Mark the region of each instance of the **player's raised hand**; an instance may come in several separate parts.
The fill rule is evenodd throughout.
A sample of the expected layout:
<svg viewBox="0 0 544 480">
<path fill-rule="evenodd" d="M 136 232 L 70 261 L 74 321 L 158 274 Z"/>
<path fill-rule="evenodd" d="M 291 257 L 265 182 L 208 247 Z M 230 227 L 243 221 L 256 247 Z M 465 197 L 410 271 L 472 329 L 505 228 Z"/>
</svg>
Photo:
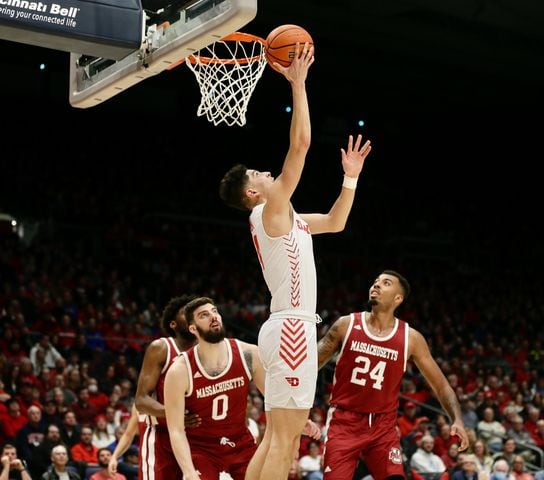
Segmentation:
<svg viewBox="0 0 544 480">
<path fill-rule="evenodd" d="M 349 136 L 347 150 L 341 149 L 342 159 L 342 165 L 346 176 L 355 178 L 358 177 L 362 169 L 366 158 L 371 150 L 371 143 L 368 139 L 362 146 L 362 135 L 359 134 L 354 144 L 352 135 Z"/>
<path fill-rule="evenodd" d="M 285 67 L 275 62 L 274 65 L 291 83 L 304 82 L 307 76 L 308 70 L 314 61 L 314 47 L 307 42 L 303 45 L 297 42 L 295 51 L 295 55 L 289 67 Z"/>
</svg>

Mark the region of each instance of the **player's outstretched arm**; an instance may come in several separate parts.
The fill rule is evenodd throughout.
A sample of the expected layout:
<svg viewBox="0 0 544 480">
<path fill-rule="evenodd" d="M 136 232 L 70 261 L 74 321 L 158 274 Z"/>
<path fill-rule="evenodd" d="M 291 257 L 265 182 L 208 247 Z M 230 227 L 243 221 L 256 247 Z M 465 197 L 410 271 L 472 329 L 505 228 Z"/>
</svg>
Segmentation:
<svg viewBox="0 0 544 480">
<path fill-rule="evenodd" d="M 184 417 L 185 407 L 185 395 L 188 390 L 189 384 L 189 377 L 186 365 L 185 357 L 182 355 L 173 362 L 165 377 L 164 391 L 165 413 L 169 436 L 173 451 L 177 461 L 183 473 L 184 480 L 199 480 L 200 476 L 196 470 L 192 461 L 190 448 L 185 431 L 185 421 Z"/>
<path fill-rule="evenodd" d="M 118 442 L 110 459 L 108 466 L 108 473 L 113 478 L 117 472 L 118 463 L 117 459 L 123 455 L 132 444 L 134 438 L 138 431 L 138 413 L 134 404 L 131 410 L 131 416 L 124 432 Z"/>
<path fill-rule="evenodd" d="M 313 46 L 305 45 L 297 45 L 296 55 L 289 67 L 278 66 L 291 85 L 293 101 L 293 110 L 290 129 L 290 145 L 280 174 L 276 179 L 269 192 L 266 209 L 270 215 L 285 213 L 289 206 L 289 201 L 299 182 L 311 141 L 311 126 L 308 102 L 305 83 L 308 71 L 314 60 L 314 53 Z"/>
<path fill-rule="evenodd" d="M 340 348 L 344 339 L 349 324 L 350 316 L 344 316 L 336 320 L 324 336 L 324 337 L 319 340 L 318 345 L 318 367 L 320 368 L 327 363 Z"/>
<path fill-rule="evenodd" d="M 461 441 L 459 450 L 465 450 L 469 444 L 468 436 L 464 428 L 464 423 L 462 419 L 461 410 L 459 402 L 454 391 L 436 362 L 432 356 L 426 340 L 419 332 L 410 327 L 409 338 L 409 354 L 435 393 L 442 406 L 453 422 L 451 429 L 451 435 L 455 435 L 459 437 Z"/>
<path fill-rule="evenodd" d="M 362 136 L 358 135 L 354 144 L 353 136 L 349 135 L 347 149 L 341 149 L 342 163 L 344 174 L 344 179 L 341 191 L 335 202 L 327 214 L 304 214 L 300 216 L 308 223 L 312 234 L 339 232 L 344 229 L 355 198 L 355 190 L 358 178 L 363 167 L 366 158 L 371 150 L 371 145 L 369 139 L 362 144 Z"/>
<path fill-rule="evenodd" d="M 135 397 L 135 404 L 138 412 L 148 415 L 152 415 L 158 417 L 164 417 L 164 406 L 152 397 L 158 382 L 161 372 L 166 360 L 168 347 L 164 341 L 159 338 L 150 343 L 146 350 L 138 380 L 137 390 Z"/>
</svg>

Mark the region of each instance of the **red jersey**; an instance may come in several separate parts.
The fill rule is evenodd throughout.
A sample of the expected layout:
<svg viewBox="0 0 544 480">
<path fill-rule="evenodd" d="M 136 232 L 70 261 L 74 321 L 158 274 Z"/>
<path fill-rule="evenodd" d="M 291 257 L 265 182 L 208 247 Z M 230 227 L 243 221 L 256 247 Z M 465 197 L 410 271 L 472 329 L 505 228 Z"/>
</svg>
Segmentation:
<svg viewBox="0 0 544 480">
<path fill-rule="evenodd" d="M 154 396 L 157 401 L 163 405 L 164 405 L 164 386 L 166 374 L 168 370 L 174 361 L 181 353 L 181 351 L 178 347 L 173 337 L 161 337 L 161 340 L 165 341 L 167 345 L 167 355 L 165 363 L 163 367 L 155 388 Z M 158 424 L 162 425 L 166 425 L 166 418 L 162 417 L 158 418 L 154 416 L 149 416 L 148 420 L 154 425 Z"/>
<path fill-rule="evenodd" d="M 210 376 L 202 366 L 198 354 L 198 345 L 195 346 L 183 353 L 189 374 L 189 388 L 186 394 L 186 410 L 193 414 L 198 414 L 203 422 L 196 428 L 187 429 L 186 433 L 190 443 L 193 441 L 204 442 L 208 439 L 223 439 L 227 441 L 237 439 L 248 434 L 248 429 L 246 425 L 246 409 L 250 383 L 252 376 L 244 357 L 242 349 L 237 340 L 233 339 L 225 339 L 228 353 L 228 361 L 224 371 L 216 376 Z"/>
<path fill-rule="evenodd" d="M 139 439 L 140 450 L 138 476 L 139 480 L 182 480 L 183 476 L 172 450 L 165 418 L 159 418 L 149 415 L 140 414 L 138 417 Z M 161 337 L 162 341 L 166 342 L 167 348 L 167 356 L 153 395 L 157 401 L 164 405 L 164 383 L 166 374 L 171 365 L 181 352 L 173 337 Z"/>
<path fill-rule="evenodd" d="M 398 398 L 407 360 L 409 327 L 407 323 L 395 318 L 395 325 L 391 333 L 385 337 L 378 337 L 371 334 L 366 323 L 367 311 L 350 314 L 350 322 L 336 364 L 330 403 L 343 409 L 361 413 L 383 413 L 396 411 L 399 403 Z"/>
</svg>

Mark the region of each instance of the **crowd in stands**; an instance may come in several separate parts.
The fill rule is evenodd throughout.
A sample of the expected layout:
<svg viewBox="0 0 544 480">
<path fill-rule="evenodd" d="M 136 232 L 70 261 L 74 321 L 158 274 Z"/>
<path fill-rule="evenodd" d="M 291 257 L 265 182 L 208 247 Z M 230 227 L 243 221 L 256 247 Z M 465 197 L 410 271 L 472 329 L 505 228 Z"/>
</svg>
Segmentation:
<svg viewBox="0 0 544 480">
<path fill-rule="evenodd" d="M 60 202 L 50 204 L 50 215 L 32 241 L 22 241 L 15 236 L 0 236 L 0 443 L 3 447 L 0 480 L 77 480 L 102 480 L 106 474 L 104 468 L 129 418 L 143 354 L 148 343 L 159 336 L 158 319 L 169 298 L 186 292 L 214 297 L 230 335 L 255 343 L 259 325 L 268 317 L 268 294 L 252 249 L 246 224 L 206 222 L 190 217 L 137 217 L 138 204 L 131 204 L 132 196 L 114 207 L 106 221 L 101 220 L 92 195 L 84 209 L 63 222 L 55 212 L 64 211 Z M 455 259 L 393 258 L 367 258 L 367 252 L 339 247 L 333 251 L 327 239 L 316 241 L 319 293 L 320 337 L 339 316 L 364 307 L 367 292 L 361 289 L 380 266 L 394 267 L 410 279 L 414 292 L 399 316 L 424 333 L 433 354 L 460 399 L 464 420 L 472 438 L 468 452 L 459 453 L 446 416 L 414 365 L 408 364 L 399 405 L 399 427 L 407 473 L 413 479 L 538 480 L 544 479 L 542 451 L 544 447 L 544 299 L 538 295 L 541 287 L 525 270 L 489 274 L 455 263 Z M 303 438 L 298 458 L 292 467 L 291 479 L 320 480 L 323 443 Z M 318 391 L 312 417 L 326 435 L 326 419 L 334 365 L 327 365 L 320 372 Z M 264 428 L 263 398 L 254 388 L 248 403 L 248 421 L 258 439 Z M 129 480 L 137 479 L 137 443 L 123 457 L 118 470 Z M 338 243 L 357 245 L 361 238 L 350 233 Z M 356 480 L 369 476 L 362 462 Z"/>
</svg>

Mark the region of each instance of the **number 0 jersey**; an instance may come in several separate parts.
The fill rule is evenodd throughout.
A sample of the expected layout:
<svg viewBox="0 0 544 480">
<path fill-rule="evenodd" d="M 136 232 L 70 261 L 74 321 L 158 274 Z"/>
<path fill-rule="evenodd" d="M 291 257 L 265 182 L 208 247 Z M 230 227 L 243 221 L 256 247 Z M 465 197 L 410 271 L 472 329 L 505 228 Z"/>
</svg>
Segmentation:
<svg viewBox="0 0 544 480">
<path fill-rule="evenodd" d="M 228 362 L 223 372 L 216 376 L 210 376 L 203 367 L 199 358 L 197 345 L 182 354 L 186 362 L 189 376 L 189 388 L 186 394 L 186 410 L 192 414 L 199 414 L 202 423 L 196 428 L 187 428 L 186 433 L 189 440 L 200 440 L 224 438 L 234 440 L 241 437 L 249 432 L 246 423 L 246 411 L 249 386 L 252 376 L 243 354 L 242 349 L 237 340 L 233 339 L 225 339 L 228 353 Z"/>
<path fill-rule="evenodd" d="M 409 326 L 406 322 L 395 318 L 395 325 L 391 333 L 385 337 L 379 337 L 371 334 L 366 323 L 367 312 L 359 312 L 350 314 L 350 322 L 337 360 L 331 395 L 330 404 L 348 410 L 361 413 L 384 413 L 398 410 L 398 399 L 402 378 L 406 369 Z"/>
</svg>

